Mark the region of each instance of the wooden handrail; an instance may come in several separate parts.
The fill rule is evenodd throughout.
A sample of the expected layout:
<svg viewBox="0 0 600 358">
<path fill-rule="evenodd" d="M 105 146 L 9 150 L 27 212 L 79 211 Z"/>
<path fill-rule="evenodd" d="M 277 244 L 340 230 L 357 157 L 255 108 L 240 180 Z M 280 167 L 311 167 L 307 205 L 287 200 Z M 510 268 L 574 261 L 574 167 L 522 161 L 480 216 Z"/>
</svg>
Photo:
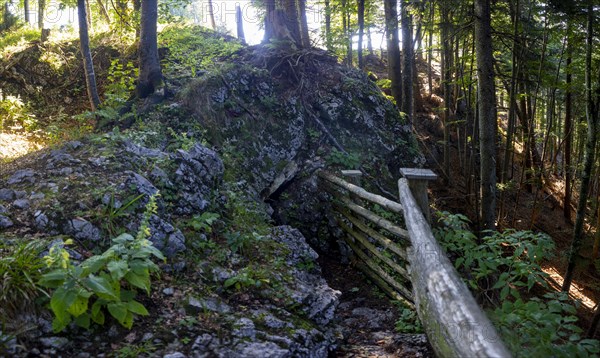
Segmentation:
<svg viewBox="0 0 600 358">
<path fill-rule="evenodd" d="M 402 206 L 398 203 L 381 196 L 371 193 L 360 187 L 343 180 L 329 173 L 321 171 L 317 174 L 321 177 L 332 183 L 337 185 L 342 188 L 361 198 L 377 204 L 395 213 L 402 214 Z"/>
<path fill-rule="evenodd" d="M 405 179 L 399 179 L 399 188 L 400 201 L 404 209 L 404 214 L 412 246 L 408 250 L 408 257 L 411 268 L 411 278 L 416 309 L 432 346 L 438 357 L 507 357 L 511 356 L 494 327 L 477 303 L 445 254 L 435 239 L 427 222 Z"/>
<path fill-rule="evenodd" d="M 429 223 L 429 208 L 427 196 L 427 182 L 437 177 L 431 170 L 402 168 L 404 178 L 399 180 L 400 204 L 379 196 L 326 172 L 320 172 L 318 176 L 324 179 L 322 187 L 336 198 L 334 208 L 338 213 L 338 225 L 346 234 L 342 237 L 356 255 L 356 264 L 393 298 L 412 300 L 432 346 L 438 357 L 511 357 L 496 330 L 474 298 L 433 236 Z M 378 204 L 389 211 L 403 215 L 408 231 L 366 209 L 362 200 Z M 389 269 L 409 279 L 412 286 L 412 292 L 385 271 Z M 373 244 L 378 244 L 398 255 L 394 261 L 381 254 Z M 402 262 L 399 258 L 408 259 L 408 271 L 400 266 Z M 347 171 L 346 176 L 357 177 L 357 173 Z M 391 233 L 405 240 L 392 240 Z M 378 227 L 384 231 L 377 231 L 374 227 Z M 380 265 L 387 265 L 385 270 Z"/>
</svg>

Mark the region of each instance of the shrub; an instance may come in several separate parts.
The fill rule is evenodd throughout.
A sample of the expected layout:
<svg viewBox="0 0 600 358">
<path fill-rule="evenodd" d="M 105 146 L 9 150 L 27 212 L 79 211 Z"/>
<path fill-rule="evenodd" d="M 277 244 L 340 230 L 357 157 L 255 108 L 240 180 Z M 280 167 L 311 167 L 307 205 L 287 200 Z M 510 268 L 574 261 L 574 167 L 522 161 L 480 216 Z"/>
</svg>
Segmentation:
<svg viewBox="0 0 600 358">
<path fill-rule="evenodd" d="M 540 267 L 540 262 L 549 256 L 555 246 L 547 235 L 528 231 L 507 230 L 503 232 L 490 232 L 480 240 L 468 230 L 468 219 L 462 215 L 454 215 L 444 212 L 439 215 L 445 227 L 435 230 L 435 235 L 450 256 L 456 258 L 454 264 L 461 271 L 468 274 L 467 282 L 475 293 L 486 293 L 499 291 L 502 304 L 494 308 L 491 317 L 508 348 L 518 357 L 586 357 L 596 355 L 600 352 L 600 346 L 597 340 L 585 339 L 581 338 L 582 329 L 575 325 L 578 320 L 575 307 L 564 293 L 548 293 L 541 298 L 535 297 L 525 299 L 521 297 L 520 290 L 529 290 L 537 283 L 547 288 L 544 278 L 546 275 Z"/>
<path fill-rule="evenodd" d="M 43 275 L 40 282 L 43 286 L 54 289 L 50 302 L 50 308 L 54 314 L 53 327 L 55 332 L 63 331 L 71 322 L 88 329 L 92 321 L 101 325 L 105 323 L 105 310 L 126 328 L 132 328 L 134 315 L 147 315 L 148 311 L 141 303 L 135 300 L 138 288 L 150 293 L 150 274 L 159 270 L 158 266 L 152 261 L 152 257 L 164 260 L 162 253 L 147 239 L 151 234 L 148 226 L 150 216 L 156 212 L 156 200 L 154 195 L 147 204 L 143 221 L 135 238 L 129 234 L 122 234 L 112 240 L 114 244 L 101 255 L 92 256 L 78 265 L 74 265 L 70 260 L 69 254 L 63 245 L 54 245 L 44 259 L 51 271 Z M 65 244 L 71 244 L 68 240 Z"/>
</svg>

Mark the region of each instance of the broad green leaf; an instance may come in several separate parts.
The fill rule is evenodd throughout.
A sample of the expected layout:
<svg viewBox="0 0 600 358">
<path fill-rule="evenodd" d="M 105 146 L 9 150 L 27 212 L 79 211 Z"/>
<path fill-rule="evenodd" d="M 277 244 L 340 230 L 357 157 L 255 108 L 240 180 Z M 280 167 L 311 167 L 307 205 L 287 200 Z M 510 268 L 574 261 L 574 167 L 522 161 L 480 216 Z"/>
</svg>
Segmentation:
<svg viewBox="0 0 600 358">
<path fill-rule="evenodd" d="M 93 304 L 91 308 L 91 312 L 92 316 L 97 315 L 101 310 L 102 306 L 102 302 L 99 300 Z"/>
<path fill-rule="evenodd" d="M 86 279 L 84 280 L 84 284 L 97 295 L 101 298 L 112 300 L 119 300 L 115 293 L 111 284 L 106 278 L 91 275 Z"/>
<path fill-rule="evenodd" d="M 127 233 L 124 233 L 120 235 L 113 239 L 111 240 L 114 242 L 120 244 L 124 244 L 126 243 L 134 240 L 134 237 L 131 235 Z"/>
<path fill-rule="evenodd" d="M 73 302 L 68 308 L 68 312 L 75 317 L 77 317 L 83 314 L 83 313 L 87 311 L 88 307 L 88 297 L 77 295 L 76 299 Z"/>
<path fill-rule="evenodd" d="M 116 302 L 114 303 L 110 303 L 106 306 L 110 314 L 116 319 L 120 322 L 124 321 L 128 311 L 126 303 L 120 302 Z"/>
<path fill-rule="evenodd" d="M 141 275 L 130 271 L 126 274 L 125 278 L 131 285 L 142 289 L 149 293 L 150 289 L 150 283 L 149 274 Z"/>
<path fill-rule="evenodd" d="M 147 260 L 142 260 L 136 259 L 129 262 L 129 266 L 133 272 L 139 275 L 145 275 L 149 273 L 150 268 L 154 265 L 151 261 Z"/>
<path fill-rule="evenodd" d="M 131 301 L 127 303 L 127 307 L 129 311 L 139 315 L 141 315 L 145 316 L 149 314 L 146 308 L 140 303 L 136 301 Z"/>
<path fill-rule="evenodd" d="M 67 310 L 73 303 L 77 295 L 76 291 L 71 289 L 65 289 L 64 287 L 60 287 L 53 294 L 50 302 L 50 306 L 53 312 L 60 321 L 66 321 L 70 316 Z"/>
<path fill-rule="evenodd" d="M 503 287 L 500 293 L 500 298 L 501 300 L 505 300 L 509 293 L 510 287 L 507 285 Z"/>
<path fill-rule="evenodd" d="M 103 255 L 97 255 L 89 258 L 83 262 L 81 266 L 85 269 L 87 274 L 94 274 L 96 273 L 105 265 L 108 258 Z"/>
<path fill-rule="evenodd" d="M 127 304 L 122 302 L 117 303 L 112 303 L 108 304 L 107 308 L 110 313 L 120 324 L 129 329 L 133 326 L 133 314 L 127 310 Z"/>
<path fill-rule="evenodd" d="M 66 328 L 70 322 L 71 320 L 69 315 L 69 318 L 66 320 L 62 320 L 57 316 L 53 319 L 52 323 L 52 327 L 54 332 L 56 333 L 60 332 Z"/>
<path fill-rule="evenodd" d="M 122 279 L 125 275 L 127 272 L 129 268 L 127 262 L 123 260 L 120 260 L 116 261 L 112 261 L 107 264 L 107 268 L 113 280 L 118 281 Z"/>
<path fill-rule="evenodd" d="M 105 318 L 104 314 L 101 309 L 102 305 L 100 301 L 96 301 L 92 306 L 91 313 L 91 317 L 94 322 L 98 324 L 103 325 L 105 321 Z"/>
<path fill-rule="evenodd" d="M 164 260 L 165 258 L 161 251 L 156 248 L 153 246 L 148 246 L 143 249 L 136 252 L 131 256 L 134 258 L 148 258 L 151 254 L 159 259 Z"/>
<path fill-rule="evenodd" d="M 42 275 L 39 284 L 45 287 L 51 288 L 55 288 L 61 285 L 67 277 L 67 271 L 62 269 L 57 269 Z"/>
<path fill-rule="evenodd" d="M 234 276 L 228 279 L 224 282 L 224 288 L 228 288 L 234 285 L 238 282 L 238 278 Z"/>
<path fill-rule="evenodd" d="M 127 312 L 125 319 L 121 322 L 120 323 L 125 327 L 129 329 L 131 329 L 131 328 L 133 324 L 133 320 L 134 318 L 132 313 L 131 312 Z"/>
<path fill-rule="evenodd" d="M 83 328 L 88 329 L 90 326 L 90 315 L 86 313 L 84 313 L 75 318 L 75 320 L 74 320 L 77 325 Z"/>
</svg>

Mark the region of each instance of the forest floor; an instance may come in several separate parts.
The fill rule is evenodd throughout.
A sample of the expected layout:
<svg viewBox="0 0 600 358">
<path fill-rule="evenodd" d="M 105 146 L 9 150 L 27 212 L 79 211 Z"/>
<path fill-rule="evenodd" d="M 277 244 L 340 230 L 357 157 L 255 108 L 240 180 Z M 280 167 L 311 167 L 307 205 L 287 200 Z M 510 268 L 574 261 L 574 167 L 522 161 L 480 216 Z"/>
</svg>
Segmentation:
<svg viewBox="0 0 600 358">
<path fill-rule="evenodd" d="M 404 357 L 408 358 L 419 357 L 427 358 L 434 357 L 432 349 L 427 340 L 426 334 L 415 334 L 411 333 L 403 334 L 397 332 L 396 324 L 400 319 L 400 307 L 393 304 L 386 295 L 371 284 L 364 275 L 350 265 L 340 264 L 336 258 L 321 256 L 319 260 L 319 264 L 326 280 L 331 287 L 342 292 L 339 305 L 336 311 L 336 320 L 342 329 L 343 339 L 340 347 L 335 353 L 335 357 L 355 357 L 383 358 Z"/>
</svg>

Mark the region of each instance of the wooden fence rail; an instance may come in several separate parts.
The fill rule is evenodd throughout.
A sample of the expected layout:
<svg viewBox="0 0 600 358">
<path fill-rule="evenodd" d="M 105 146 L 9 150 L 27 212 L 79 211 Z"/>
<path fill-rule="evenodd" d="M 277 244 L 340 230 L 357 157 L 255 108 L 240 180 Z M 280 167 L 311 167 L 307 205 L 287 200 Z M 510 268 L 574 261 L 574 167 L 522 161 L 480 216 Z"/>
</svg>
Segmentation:
<svg viewBox="0 0 600 358">
<path fill-rule="evenodd" d="M 382 197 L 324 171 L 319 173 L 324 188 L 333 196 L 338 225 L 346 234 L 344 240 L 357 256 L 356 266 L 363 271 L 390 296 L 415 307 L 437 357 L 511 357 L 492 324 L 477 303 L 432 234 L 428 219 L 429 215 L 424 181 L 435 178 L 431 173 L 410 169 L 402 169 L 404 177 L 398 181 L 400 204 Z M 408 230 L 387 219 L 369 210 L 375 204 L 388 211 L 402 216 Z M 353 198 L 360 202 L 353 202 Z"/>
</svg>

